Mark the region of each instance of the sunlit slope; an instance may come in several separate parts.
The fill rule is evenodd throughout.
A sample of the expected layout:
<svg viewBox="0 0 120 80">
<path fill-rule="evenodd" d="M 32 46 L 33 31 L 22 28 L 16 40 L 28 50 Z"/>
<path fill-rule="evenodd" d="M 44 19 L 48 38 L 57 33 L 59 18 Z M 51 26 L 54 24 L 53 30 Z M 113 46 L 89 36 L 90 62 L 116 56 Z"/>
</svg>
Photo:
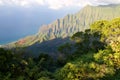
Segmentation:
<svg viewBox="0 0 120 80">
<path fill-rule="evenodd" d="M 27 37 L 20 40 L 16 42 L 10 43 L 11 44 L 6 46 L 12 47 L 15 46 L 13 47 L 19 46 L 17 47 L 29 46 L 36 43 L 40 43 L 44 41 L 51 40 L 57 38 L 64 38 L 70 36 L 71 36 L 75 33 L 79 31 L 84 31 L 85 29 L 89 29 L 90 24 L 94 22 L 94 21 L 101 20 L 110 20 L 117 17 L 120 17 L 120 5 L 115 5 L 99 6 L 89 6 L 89 5 L 85 7 L 77 13 L 75 14 L 70 14 L 61 19 L 57 19 L 57 20 L 50 24 L 41 26 L 38 33 L 32 36 Z"/>
</svg>

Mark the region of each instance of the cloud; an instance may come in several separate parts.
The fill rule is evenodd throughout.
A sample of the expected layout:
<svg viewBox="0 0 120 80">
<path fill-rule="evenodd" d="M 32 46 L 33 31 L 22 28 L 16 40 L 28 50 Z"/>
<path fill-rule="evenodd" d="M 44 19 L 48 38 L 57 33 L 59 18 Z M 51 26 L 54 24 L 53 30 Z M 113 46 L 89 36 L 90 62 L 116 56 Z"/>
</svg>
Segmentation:
<svg viewBox="0 0 120 80">
<path fill-rule="evenodd" d="M 49 8 L 54 9 L 58 9 L 66 7 L 80 7 L 84 6 L 88 4 L 89 4 L 91 3 L 85 0 L 84 1 L 82 0 L 48 0 L 50 1 L 45 0 L 48 1 L 45 3 L 48 3 Z"/>
<path fill-rule="evenodd" d="M 40 5 L 45 5 L 45 0 L 36 0 L 34 1 Z"/>
<path fill-rule="evenodd" d="M 96 2 L 106 4 L 119 4 L 120 2 L 120 0 L 95 0 Z"/>
<path fill-rule="evenodd" d="M 27 0 L 0 0 L 0 3 L 3 3 L 1 4 L 0 5 L 3 6 L 3 5 L 16 6 L 20 6 L 25 7 L 30 6 L 30 3 L 32 3 Z"/>
<path fill-rule="evenodd" d="M 69 6 L 69 8 L 74 7 L 82 7 L 88 4 L 91 5 L 103 5 L 112 4 L 116 4 L 120 3 L 120 0 L 0 0 L 0 5 L 12 5 L 26 7 L 33 7 L 34 5 L 45 6 L 51 9 L 55 9 L 56 10 L 64 8 L 68 8 Z"/>
<path fill-rule="evenodd" d="M 88 4 L 92 4 L 90 2 L 90 0 L 89 1 L 87 0 L 82 1 L 84 0 L 36 0 L 41 3 L 39 4 L 45 5 L 52 9 L 57 9 L 55 10 L 67 7 L 80 7 L 84 6 Z"/>
<path fill-rule="evenodd" d="M 4 2 L 0 1 L 0 5 L 3 5 L 3 3 Z"/>
</svg>

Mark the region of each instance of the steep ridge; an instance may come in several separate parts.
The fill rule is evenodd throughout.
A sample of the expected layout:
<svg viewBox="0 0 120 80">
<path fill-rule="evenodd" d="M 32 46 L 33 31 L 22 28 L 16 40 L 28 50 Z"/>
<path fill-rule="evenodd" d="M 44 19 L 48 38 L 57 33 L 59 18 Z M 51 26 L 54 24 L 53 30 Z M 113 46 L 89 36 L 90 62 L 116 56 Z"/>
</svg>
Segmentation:
<svg viewBox="0 0 120 80">
<path fill-rule="evenodd" d="M 115 5 L 99 6 L 93 6 L 87 5 L 87 6 L 80 10 L 78 13 L 74 14 L 68 14 L 68 15 L 61 19 L 57 19 L 57 20 L 50 24 L 41 26 L 37 34 L 33 35 L 34 36 L 29 36 L 19 40 L 19 41 L 14 42 L 6 45 L 4 47 L 12 48 L 15 47 L 24 47 L 31 46 L 35 48 L 36 48 L 35 44 L 39 44 L 45 41 L 52 40 L 58 38 L 64 39 L 64 38 L 72 36 L 73 34 L 79 31 L 84 31 L 85 29 L 89 29 L 90 24 L 94 22 L 94 21 L 101 20 L 108 20 L 118 17 L 120 17 L 120 5 Z M 38 48 L 38 45 L 37 46 Z"/>
<path fill-rule="evenodd" d="M 63 18 L 64 19 L 59 19 L 54 22 L 51 24 L 42 26 L 39 31 L 38 35 L 41 36 L 44 34 L 45 36 L 46 34 L 45 39 L 48 39 L 58 37 L 64 37 L 62 38 L 69 36 L 70 36 L 79 31 L 84 31 L 84 30 L 89 28 L 90 24 L 97 20 L 107 19 L 107 20 L 111 19 L 115 17 L 119 17 L 120 16 L 119 12 L 120 14 L 120 6 L 100 6 L 96 7 L 90 6 L 88 5 L 79 12 L 73 15 L 68 15 Z"/>
</svg>

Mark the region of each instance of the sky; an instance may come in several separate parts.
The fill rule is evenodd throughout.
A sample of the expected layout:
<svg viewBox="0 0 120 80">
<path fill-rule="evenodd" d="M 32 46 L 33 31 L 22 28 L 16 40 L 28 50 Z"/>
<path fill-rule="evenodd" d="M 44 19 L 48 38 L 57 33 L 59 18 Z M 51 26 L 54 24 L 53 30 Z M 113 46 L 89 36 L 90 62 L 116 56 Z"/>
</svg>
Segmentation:
<svg viewBox="0 0 120 80">
<path fill-rule="evenodd" d="M 10 5 L 13 6 L 18 6 L 27 8 L 34 7 L 36 5 L 43 6 L 47 7 L 51 9 L 58 10 L 63 8 L 72 7 L 79 7 L 79 8 L 83 7 L 88 4 L 91 5 L 103 5 L 112 4 L 116 4 L 120 3 L 120 0 L 0 0 L 0 6 Z"/>
<path fill-rule="evenodd" d="M 49 24 L 56 20 L 56 19 L 61 18 L 62 18 L 68 14 L 73 14 L 77 12 L 85 6 L 88 5 L 96 6 L 99 5 L 118 4 L 120 3 L 120 0 L 0 0 L 0 44 L 5 44 L 14 41 L 19 40 L 19 39 L 29 35 L 36 34 L 41 26 L 41 25 L 45 24 Z"/>
</svg>

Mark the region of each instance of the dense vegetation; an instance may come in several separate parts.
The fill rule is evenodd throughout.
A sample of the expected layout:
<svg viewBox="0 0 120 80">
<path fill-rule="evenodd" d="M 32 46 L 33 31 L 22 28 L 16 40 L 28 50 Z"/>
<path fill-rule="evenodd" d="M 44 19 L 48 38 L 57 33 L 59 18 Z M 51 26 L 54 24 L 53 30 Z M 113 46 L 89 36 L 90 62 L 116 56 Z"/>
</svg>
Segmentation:
<svg viewBox="0 0 120 80">
<path fill-rule="evenodd" d="M 76 33 L 71 37 L 72 43 L 67 43 L 63 45 L 61 45 L 58 49 L 61 55 L 56 58 L 58 59 L 55 59 L 47 54 L 40 54 L 39 57 L 35 58 L 30 57 L 26 57 L 21 54 L 12 52 L 12 51 L 1 49 L 0 50 L 0 80 L 119 80 L 120 78 L 120 18 L 119 18 L 108 21 L 104 20 L 95 22 L 91 25 L 91 28 L 86 30 L 83 32 L 78 32 Z"/>
<path fill-rule="evenodd" d="M 76 52 L 75 52 L 71 55 L 69 60 L 65 66 L 57 72 L 57 74 L 58 80 L 100 80 L 119 80 L 120 78 L 120 18 L 118 18 L 111 21 L 98 21 L 96 22 L 91 25 L 91 29 L 84 32 L 79 32 L 73 35 L 72 38 L 76 43 L 74 46 L 76 47 Z M 67 54 L 69 54 L 68 52 Z"/>
</svg>

